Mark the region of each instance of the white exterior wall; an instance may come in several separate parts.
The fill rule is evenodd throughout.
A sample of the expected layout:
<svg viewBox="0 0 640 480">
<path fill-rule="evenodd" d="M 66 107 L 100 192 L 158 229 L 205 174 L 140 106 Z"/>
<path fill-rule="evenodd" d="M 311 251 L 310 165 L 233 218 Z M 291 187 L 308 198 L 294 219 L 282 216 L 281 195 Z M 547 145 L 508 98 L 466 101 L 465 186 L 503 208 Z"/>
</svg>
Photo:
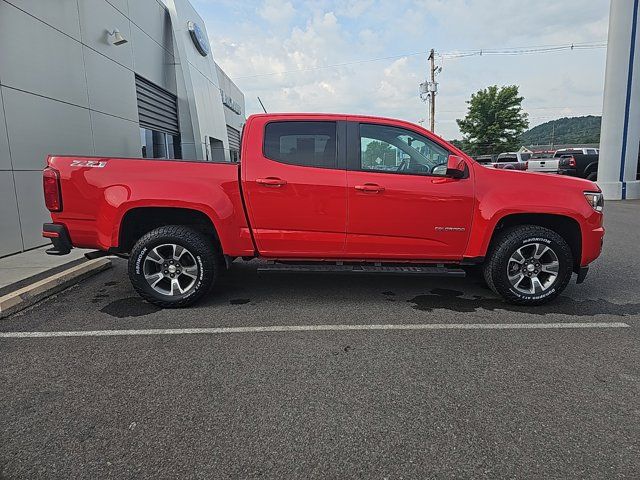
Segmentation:
<svg viewBox="0 0 640 480">
<path fill-rule="evenodd" d="M 181 100 L 178 106 L 181 126 L 191 129 L 193 143 L 189 145 L 182 142 L 184 157 L 205 160 L 212 154 L 207 151 L 210 137 L 223 142 L 226 157 L 229 161 L 229 149 L 224 112 L 220 94 L 220 88 L 217 71 L 212 52 L 203 57 L 194 46 L 188 28 L 188 21 L 195 22 L 204 31 L 205 37 L 209 38 L 203 21 L 188 0 L 163 0 L 168 9 L 173 27 L 176 63 L 176 76 L 178 96 Z"/>
<path fill-rule="evenodd" d="M 603 111 L 598 172 L 598 184 L 603 191 L 606 199 L 618 200 L 628 198 L 640 198 L 640 181 L 636 180 L 640 139 L 640 0 L 611 0 Z"/>
</svg>

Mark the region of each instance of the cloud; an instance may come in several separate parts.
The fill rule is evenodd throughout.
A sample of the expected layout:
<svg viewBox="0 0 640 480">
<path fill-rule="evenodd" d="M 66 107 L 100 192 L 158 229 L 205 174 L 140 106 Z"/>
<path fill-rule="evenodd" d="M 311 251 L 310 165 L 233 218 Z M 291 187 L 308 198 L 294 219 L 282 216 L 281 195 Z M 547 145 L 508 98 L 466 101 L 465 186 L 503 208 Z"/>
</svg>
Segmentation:
<svg viewBox="0 0 640 480">
<path fill-rule="evenodd" d="M 337 0 L 294 1 L 267 0 L 258 4 L 193 0 L 197 9 L 206 21 L 215 59 L 245 93 L 248 113 L 262 111 L 255 97 L 260 96 L 270 111 L 327 111 L 371 114 L 403 118 L 414 122 L 426 117 L 427 107 L 418 97 L 418 85 L 427 75 L 426 54 L 412 55 L 435 47 L 438 52 L 575 43 L 606 40 L 609 0 L 564 0 L 531 0 L 526 2 L 511 0 Z M 439 85 L 436 131 L 448 138 L 460 137 L 455 120 L 465 114 L 465 102 L 473 92 L 492 84 L 518 84 L 533 125 L 559 115 L 597 113 L 601 110 L 605 50 L 585 50 L 547 54 L 500 57 L 470 57 L 458 59 L 438 59 L 444 71 L 438 77 Z M 381 57 L 395 57 L 383 60 L 369 61 L 331 68 L 325 66 Z"/>
<path fill-rule="evenodd" d="M 260 16 L 272 25 L 282 27 L 289 25 L 295 14 L 295 9 L 291 2 L 283 2 L 276 0 L 268 0 L 257 10 Z"/>
</svg>

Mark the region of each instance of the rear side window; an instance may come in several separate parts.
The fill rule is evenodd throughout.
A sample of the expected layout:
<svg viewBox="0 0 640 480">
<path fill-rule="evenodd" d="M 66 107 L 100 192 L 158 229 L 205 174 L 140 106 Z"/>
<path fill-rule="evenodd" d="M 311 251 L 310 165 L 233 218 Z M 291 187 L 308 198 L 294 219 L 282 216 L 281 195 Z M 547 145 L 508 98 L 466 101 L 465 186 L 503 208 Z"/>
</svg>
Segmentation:
<svg viewBox="0 0 640 480">
<path fill-rule="evenodd" d="M 269 122 L 265 127 L 264 148 L 264 153 L 267 158 L 287 164 L 311 167 L 330 168 L 337 168 L 336 122 L 308 121 Z"/>
</svg>

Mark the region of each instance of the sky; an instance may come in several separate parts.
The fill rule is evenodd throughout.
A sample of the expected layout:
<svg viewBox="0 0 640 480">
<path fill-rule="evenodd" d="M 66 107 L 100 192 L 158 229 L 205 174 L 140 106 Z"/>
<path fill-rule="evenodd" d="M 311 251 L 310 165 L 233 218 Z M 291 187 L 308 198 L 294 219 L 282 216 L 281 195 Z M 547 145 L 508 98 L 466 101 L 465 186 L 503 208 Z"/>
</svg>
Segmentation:
<svg viewBox="0 0 640 480">
<path fill-rule="evenodd" d="M 454 57 L 458 52 L 607 42 L 609 0 L 320 0 L 313 1 L 275 0 L 246 1 L 238 0 L 190 0 L 205 22 L 215 60 L 245 94 L 247 114 L 262 112 L 256 97 L 261 98 L 269 112 L 330 112 L 377 115 L 403 119 L 417 123 L 428 118 L 428 105 L 420 100 L 418 87 L 428 74 L 427 52 L 432 48 L 437 52 L 437 65 L 442 67 L 436 101 L 436 133 L 448 139 L 461 138 L 455 119 L 464 117 L 471 94 L 490 85 L 518 85 L 531 127 L 562 116 L 601 115 L 606 48 L 565 50 L 548 53 Z M 327 68 L 322 67 L 344 63 L 349 65 Z"/>
</svg>

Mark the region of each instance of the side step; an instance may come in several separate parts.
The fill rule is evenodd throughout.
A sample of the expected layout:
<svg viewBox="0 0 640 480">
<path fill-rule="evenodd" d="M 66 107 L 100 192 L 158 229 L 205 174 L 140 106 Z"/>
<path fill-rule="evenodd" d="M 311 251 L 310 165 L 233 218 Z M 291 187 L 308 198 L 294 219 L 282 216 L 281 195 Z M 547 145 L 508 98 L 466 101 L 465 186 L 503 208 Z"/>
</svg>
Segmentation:
<svg viewBox="0 0 640 480">
<path fill-rule="evenodd" d="M 448 268 L 443 265 L 408 265 L 394 266 L 362 264 L 340 264 L 314 263 L 300 264 L 278 263 L 269 263 L 258 267 L 258 273 L 311 273 L 315 274 L 320 273 L 343 274 L 375 274 L 398 275 L 441 276 L 462 278 L 466 276 L 465 270 L 458 268 Z"/>
</svg>

